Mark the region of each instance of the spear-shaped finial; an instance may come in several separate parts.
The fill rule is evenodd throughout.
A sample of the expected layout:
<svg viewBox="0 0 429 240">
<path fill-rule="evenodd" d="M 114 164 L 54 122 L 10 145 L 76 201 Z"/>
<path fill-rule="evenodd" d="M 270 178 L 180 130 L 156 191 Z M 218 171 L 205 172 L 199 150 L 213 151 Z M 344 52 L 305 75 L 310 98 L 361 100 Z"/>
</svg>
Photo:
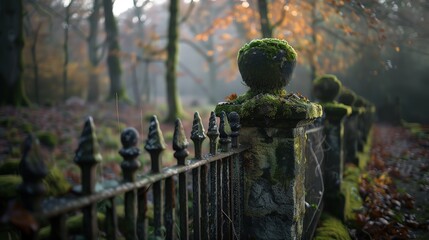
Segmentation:
<svg viewBox="0 0 429 240">
<path fill-rule="evenodd" d="M 219 131 L 220 137 L 219 141 L 222 153 L 223 152 L 227 152 L 230 150 L 230 146 L 231 140 L 229 136 L 231 133 L 231 128 L 227 117 L 225 112 L 223 111 L 222 110 L 220 117 L 220 124 Z"/>
<path fill-rule="evenodd" d="M 174 156 L 178 161 L 178 165 L 185 165 L 185 159 L 189 154 L 188 149 L 187 151 L 188 144 L 182 123 L 180 119 L 176 119 L 175 124 L 175 128 L 173 138 L 173 150 L 175 150 Z"/>
<path fill-rule="evenodd" d="M 151 157 L 152 167 L 152 171 L 155 172 L 160 172 L 161 160 L 159 157 L 160 153 L 166 148 L 166 145 L 163 137 L 162 132 L 159 126 L 159 122 L 156 116 L 154 114 L 150 120 L 149 130 L 148 134 L 148 138 L 145 145 L 145 149 L 150 153 Z"/>
<path fill-rule="evenodd" d="M 191 140 L 193 141 L 195 150 L 195 159 L 202 159 L 202 144 L 206 137 L 204 126 L 203 126 L 201 118 L 198 112 L 195 112 L 193 122 L 191 134 Z"/>
<path fill-rule="evenodd" d="M 102 157 L 99 151 L 99 147 L 95 131 L 95 126 L 92 117 L 88 117 L 84 125 L 81 135 L 79 139 L 79 144 L 77 149 L 75 153 L 74 162 L 79 165 L 91 165 L 96 164 L 102 160 Z"/>
<path fill-rule="evenodd" d="M 215 155 L 216 154 L 217 146 L 217 139 L 219 135 L 218 128 L 218 126 L 216 122 L 216 115 L 214 111 L 212 111 L 210 115 L 208 128 L 207 135 L 209 137 L 210 141 L 210 153 L 211 155 Z"/>
</svg>

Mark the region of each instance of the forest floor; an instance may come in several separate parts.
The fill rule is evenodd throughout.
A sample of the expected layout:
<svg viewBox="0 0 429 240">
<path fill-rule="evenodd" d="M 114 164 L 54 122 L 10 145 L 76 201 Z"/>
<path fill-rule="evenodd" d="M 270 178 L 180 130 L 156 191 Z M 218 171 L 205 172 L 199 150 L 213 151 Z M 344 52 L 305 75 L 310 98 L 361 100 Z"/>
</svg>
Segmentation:
<svg viewBox="0 0 429 240">
<path fill-rule="evenodd" d="M 175 164 L 172 148 L 172 141 L 175 124 L 162 122 L 168 112 L 165 105 L 154 106 L 150 105 L 137 108 L 126 104 L 111 102 L 91 105 L 64 105 L 49 107 L 38 107 L 22 108 L 0 107 L 0 164 L 10 160 L 19 160 L 21 156 L 21 145 L 29 132 L 35 134 L 39 139 L 42 151 L 47 159 L 43 159 L 50 165 L 54 165 L 62 169 L 69 181 L 79 184 L 78 167 L 72 162 L 85 121 L 91 115 L 96 127 L 96 133 L 103 159 L 100 169 L 103 179 L 113 179 L 118 177 L 121 171 L 119 165 L 122 159 L 118 153 L 121 147 L 120 134 L 126 127 L 135 127 L 140 134 L 139 148 L 143 151 L 140 157 L 143 167 L 142 171 L 147 171 L 150 165 L 149 155 L 144 149 L 144 145 L 147 138 L 147 133 L 149 126 L 149 120 L 153 115 L 157 115 L 164 138 L 167 145 L 163 160 L 163 167 Z M 207 129 L 210 111 L 215 109 L 203 106 L 186 107 L 186 111 L 181 119 L 189 142 L 194 112 L 199 111 L 205 128 Z M 208 146 L 203 145 L 203 151 L 207 152 Z M 192 143 L 188 148 L 192 155 Z M 208 144 L 208 140 L 204 142 Z"/>
<path fill-rule="evenodd" d="M 358 239 L 429 239 L 429 140 L 428 129 L 420 126 L 420 130 L 414 132 L 412 128 L 406 128 L 402 126 L 394 126 L 375 124 L 373 131 L 373 141 L 369 163 L 367 169 L 360 179 L 360 193 L 364 201 L 364 209 L 358 215 L 358 223 L 362 230 L 362 234 L 354 237 Z"/>
</svg>

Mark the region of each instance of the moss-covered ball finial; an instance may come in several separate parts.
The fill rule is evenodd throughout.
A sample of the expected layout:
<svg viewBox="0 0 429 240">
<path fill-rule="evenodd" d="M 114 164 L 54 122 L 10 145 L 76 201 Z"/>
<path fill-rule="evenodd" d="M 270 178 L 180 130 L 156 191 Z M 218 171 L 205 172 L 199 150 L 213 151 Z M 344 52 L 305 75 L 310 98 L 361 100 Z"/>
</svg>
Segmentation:
<svg viewBox="0 0 429 240">
<path fill-rule="evenodd" d="M 290 81 L 296 62 L 297 54 L 293 48 L 289 45 L 287 41 L 273 38 L 265 38 L 263 39 L 256 39 L 246 44 L 239 50 L 238 57 L 238 68 L 245 84 L 250 87 L 252 91 L 264 93 L 279 90 L 285 87 Z"/>
<path fill-rule="evenodd" d="M 339 102 L 348 106 L 353 106 L 353 105 L 356 100 L 356 95 L 353 91 L 348 89 L 344 87 L 343 86 L 339 94 L 338 98 L 338 102 Z"/>
<path fill-rule="evenodd" d="M 341 82 L 338 79 L 335 75 L 327 74 L 325 74 L 315 79 L 313 83 L 313 90 L 314 96 L 322 102 L 332 102 L 338 95 L 342 86 Z"/>
</svg>

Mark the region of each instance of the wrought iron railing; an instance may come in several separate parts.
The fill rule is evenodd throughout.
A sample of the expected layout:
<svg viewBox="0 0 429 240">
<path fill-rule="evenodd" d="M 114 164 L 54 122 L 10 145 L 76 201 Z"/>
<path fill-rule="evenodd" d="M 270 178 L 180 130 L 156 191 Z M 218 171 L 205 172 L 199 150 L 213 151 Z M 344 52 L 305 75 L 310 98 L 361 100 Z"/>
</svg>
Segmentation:
<svg viewBox="0 0 429 240">
<path fill-rule="evenodd" d="M 151 157 L 151 172 L 140 176 L 135 173 L 141 165 L 138 159 L 140 152 L 138 146 L 138 132 L 133 128 L 126 128 L 121 135 L 122 149 L 118 152 L 123 158 L 121 165 L 123 176 L 122 182 L 116 186 L 97 191 L 95 190 L 96 178 L 96 165 L 101 161 L 92 118 L 86 120 L 74 161 L 81 168 L 81 181 L 82 185 L 81 196 L 71 196 L 59 198 L 42 199 L 42 180 L 48 171 L 37 156 L 37 147 L 32 145 L 32 141 L 27 141 L 25 155 L 23 159 L 21 173 L 24 180 L 19 189 L 26 209 L 31 210 L 38 222 L 50 219 L 50 239 L 68 239 L 66 219 L 81 209 L 83 214 L 83 234 L 86 239 L 99 239 L 100 235 L 97 220 L 97 204 L 105 200 L 105 223 L 104 230 L 106 239 L 117 239 L 119 233 L 116 206 L 116 199 L 123 196 L 125 229 L 120 232 L 127 239 L 145 239 L 149 236 L 147 219 L 148 193 L 152 193 L 153 219 L 150 224 L 151 236 L 169 239 L 240 239 L 242 220 L 243 171 L 241 153 L 247 148 L 239 145 L 238 139 L 240 126 L 238 114 L 230 113 L 228 117 L 222 112 L 218 129 L 215 115 L 212 111 L 207 132 L 206 134 L 199 114 L 195 112 L 191 135 L 191 139 L 194 143 L 195 157 L 190 160 L 186 160 L 189 154 L 187 149 L 188 144 L 181 121 L 176 119 L 173 140 L 174 156 L 177 160 L 177 165 L 161 169 L 161 154 L 166 148 L 157 118 L 153 116 L 150 122 L 148 137 L 145 146 Z M 37 229 L 30 227 L 31 231 L 22 231 L 22 239 L 37 239 Z M 210 139 L 210 153 L 203 156 L 201 149 L 207 135 Z M 176 192 L 179 196 L 176 204 Z M 190 195 L 193 201 L 188 201 Z"/>
</svg>

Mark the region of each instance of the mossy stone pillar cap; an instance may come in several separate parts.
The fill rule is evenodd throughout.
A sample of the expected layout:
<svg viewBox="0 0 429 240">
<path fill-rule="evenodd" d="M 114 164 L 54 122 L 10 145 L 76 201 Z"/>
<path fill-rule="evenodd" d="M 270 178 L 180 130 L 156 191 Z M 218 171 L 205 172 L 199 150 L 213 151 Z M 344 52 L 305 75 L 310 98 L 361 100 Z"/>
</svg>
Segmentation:
<svg viewBox="0 0 429 240">
<path fill-rule="evenodd" d="M 338 98 L 338 100 L 339 102 L 348 106 L 353 106 L 354 102 L 355 104 L 356 98 L 357 98 L 355 93 L 352 91 L 344 87 L 343 87 L 340 92 Z"/>
<path fill-rule="evenodd" d="M 335 75 L 327 74 L 325 74 L 315 79 L 313 83 L 313 90 L 314 96 L 318 99 L 323 102 L 331 102 L 335 100 L 335 99 L 338 95 L 342 86 L 341 82 L 338 79 Z"/>
<path fill-rule="evenodd" d="M 289 45 L 287 41 L 273 38 L 265 38 L 263 39 L 256 39 L 246 44 L 239 50 L 238 57 L 238 68 L 245 84 L 255 91 L 260 92 L 270 92 L 273 90 L 283 89 L 290 81 L 296 61 L 297 54 L 293 48 Z"/>
</svg>

